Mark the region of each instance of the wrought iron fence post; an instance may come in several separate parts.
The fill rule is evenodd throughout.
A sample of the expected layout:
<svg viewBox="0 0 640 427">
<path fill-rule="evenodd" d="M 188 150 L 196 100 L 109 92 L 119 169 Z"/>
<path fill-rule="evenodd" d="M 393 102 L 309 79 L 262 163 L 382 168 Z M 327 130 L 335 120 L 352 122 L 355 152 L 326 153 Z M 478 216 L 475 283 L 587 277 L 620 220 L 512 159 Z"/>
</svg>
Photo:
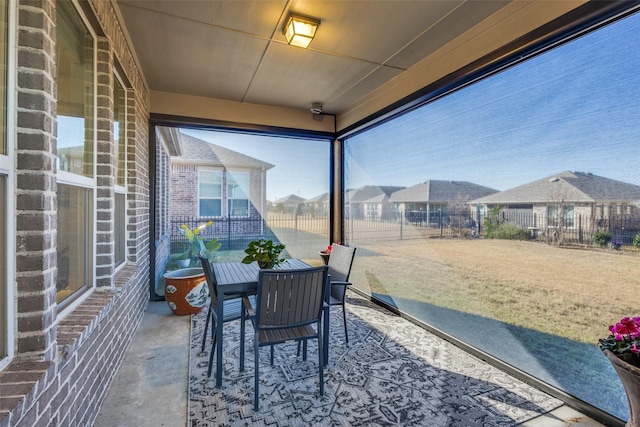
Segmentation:
<svg viewBox="0 0 640 427">
<path fill-rule="evenodd" d="M 582 215 L 578 215 L 578 242 L 579 244 L 583 244 L 583 238 L 582 219 Z"/>
</svg>

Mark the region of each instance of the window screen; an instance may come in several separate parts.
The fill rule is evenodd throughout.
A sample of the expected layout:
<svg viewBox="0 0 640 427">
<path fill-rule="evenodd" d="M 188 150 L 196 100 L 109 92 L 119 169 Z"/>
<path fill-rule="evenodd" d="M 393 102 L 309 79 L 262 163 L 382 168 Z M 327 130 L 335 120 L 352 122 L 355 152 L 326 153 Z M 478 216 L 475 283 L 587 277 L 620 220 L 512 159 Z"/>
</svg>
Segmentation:
<svg viewBox="0 0 640 427">
<path fill-rule="evenodd" d="M 597 347 L 598 339 L 609 335 L 608 326 L 626 316 L 638 315 L 637 293 L 640 286 L 634 240 L 640 231 L 640 125 L 637 118 L 640 95 L 640 57 L 636 52 L 640 16 L 634 15 L 505 70 L 345 140 L 345 240 L 367 252 L 354 266 L 353 282 L 365 292 L 541 380 L 625 420 L 629 412 L 624 392 L 609 362 Z M 602 234 L 623 245 L 618 249 L 602 243 L 597 237 Z"/>
</svg>

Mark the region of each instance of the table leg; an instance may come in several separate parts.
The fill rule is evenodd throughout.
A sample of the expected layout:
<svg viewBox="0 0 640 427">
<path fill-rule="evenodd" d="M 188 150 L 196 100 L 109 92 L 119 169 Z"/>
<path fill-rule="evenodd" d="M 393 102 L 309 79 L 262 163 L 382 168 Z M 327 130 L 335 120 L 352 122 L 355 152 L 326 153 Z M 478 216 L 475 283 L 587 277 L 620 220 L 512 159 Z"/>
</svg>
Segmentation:
<svg viewBox="0 0 640 427">
<path fill-rule="evenodd" d="M 217 312 L 217 318 L 218 320 L 216 325 L 217 331 L 217 338 L 216 371 L 216 387 L 220 388 L 222 385 L 222 376 L 223 354 L 223 324 L 224 314 L 223 309 L 224 293 L 219 291 L 218 299 Z"/>
</svg>

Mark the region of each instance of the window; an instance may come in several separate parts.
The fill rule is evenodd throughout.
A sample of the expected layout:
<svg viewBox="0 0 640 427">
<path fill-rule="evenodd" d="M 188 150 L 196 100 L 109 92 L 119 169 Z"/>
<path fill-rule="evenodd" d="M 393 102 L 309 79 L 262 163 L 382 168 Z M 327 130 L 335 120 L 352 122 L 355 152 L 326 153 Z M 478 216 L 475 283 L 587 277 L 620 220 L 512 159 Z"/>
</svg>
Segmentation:
<svg viewBox="0 0 640 427">
<path fill-rule="evenodd" d="M 114 140 L 116 163 L 116 179 L 114 213 L 114 241 L 115 251 L 114 260 L 116 266 L 125 262 L 126 258 L 126 228 L 127 224 L 126 213 L 126 151 L 127 147 L 126 140 L 126 93 L 120 80 L 116 74 L 114 77 Z"/>
<path fill-rule="evenodd" d="M 13 287 L 9 284 L 14 283 L 12 260 L 15 249 L 14 230 L 15 226 L 13 222 L 15 208 L 13 203 L 14 195 L 13 188 L 15 180 L 13 156 L 8 155 L 12 150 L 13 145 L 9 138 L 11 132 L 7 129 L 11 126 L 8 116 L 8 111 L 14 111 L 13 98 L 7 96 L 11 91 L 9 87 L 9 65 L 13 63 L 13 56 L 9 57 L 9 16 L 14 16 L 15 12 L 9 1 L 0 1 L 0 370 L 4 368 L 10 361 L 14 351 L 12 344 L 14 336 L 13 332 L 14 312 Z"/>
<path fill-rule="evenodd" d="M 218 171 L 202 170 L 199 173 L 199 180 L 198 184 L 199 194 L 199 211 L 198 215 L 201 217 L 218 217 L 222 216 L 222 172 Z"/>
<path fill-rule="evenodd" d="M 243 172 L 229 172 L 227 176 L 227 188 L 228 210 L 228 216 L 233 217 L 245 217 L 249 216 L 249 173 Z"/>
<path fill-rule="evenodd" d="M 126 258 L 126 227 L 127 223 L 126 214 L 126 195 L 121 193 L 115 193 L 114 210 L 114 249 L 115 253 L 114 256 L 115 265 L 117 266 L 125 262 Z"/>
<path fill-rule="evenodd" d="M 425 222 L 408 227 L 404 221 L 383 224 L 377 220 L 345 220 L 345 241 L 375 255 L 358 258 L 350 279 L 359 289 L 470 346 L 488 354 L 549 385 L 626 421 L 629 415 L 628 402 L 613 368 L 597 347 L 598 339 L 607 335 L 609 324 L 638 311 L 637 297 L 640 281 L 631 242 L 640 232 L 637 217 L 612 219 L 621 203 L 637 206 L 640 195 L 640 125 L 637 115 L 640 92 L 640 57 L 637 53 L 640 15 L 636 13 L 547 51 L 482 78 L 344 139 L 345 213 L 358 202 L 349 203 L 350 191 L 397 186 L 412 197 L 404 206 L 430 201 L 433 207 L 469 197 L 469 209 L 451 225 Z M 593 234 L 605 229 L 624 242 L 628 256 L 600 249 L 593 241 Z M 429 192 L 418 190 L 429 179 Z M 615 289 L 615 304 L 602 304 L 612 300 L 612 285 Z M 452 191 L 443 183 L 457 183 Z"/>
<path fill-rule="evenodd" d="M 126 183 L 126 151 L 127 147 L 126 140 L 126 92 L 118 77 L 114 76 L 114 125 L 114 142 L 116 153 L 117 168 L 116 181 L 117 186 L 125 187 Z"/>
<path fill-rule="evenodd" d="M 58 226 L 57 230 L 58 244 L 57 302 L 61 303 L 71 296 L 76 295 L 82 290 L 86 289 L 93 280 L 92 273 L 92 257 L 86 255 L 92 253 L 93 243 L 93 209 L 92 190 L 58 183 Z"/>
<path fill-rule="evenodd" d="M 7 71 L 7 56 L 8 52 L 7 45 L 7 34 L 8 28 L 7 21 L 8 9 L 9 1 L 2 1 L 0 4 L 0 102 L 0 132 L 2 139 L 0 142 L 0 155 L 7 155 L 6 138 L 6 113 Z"/>
<path fill-rule="evenodd" d="M 57 147 L 58 175 L 57 197 L 58 203 L 57 245 L 58 255 L 57 302 L 63 307 L 93 284 L 94 222 L 95 163 L 94 158 L 95 134 L 95 107 L 94 38 L 71 2 L 58 1 L 56 5 L 57 19 L 56 31 L 57 77 L 58 99 L 57 109 L 58 129 Z"/>
<path fill-rule="evenodd" d="M 574 206 L 550 205 L 547 209 L 547 213 L 549 220 L 549 227 L 574 227 Z M 559 220 L 560 216 L 565 219 L 561 222 Z M 563 211 L 563 215 L 559 214 Z"/>
<path fill-rule="evenodd" d="M 7 270 L 6 268 L 8 248 L 3 246 L 0 254 L 0 313 L 4 316 L 0 318 L 0 361 L 8 354 L 7 318 L 4 317 L 7 312 L 7 307 L 8 303 L 7 298 Z M 7 204 L 6 191 L 6 177 L 0 174 L 0 242 L 4 245 L 8 245 L 6 238 L 7 215 L 6 208 Z"/>
</svg>

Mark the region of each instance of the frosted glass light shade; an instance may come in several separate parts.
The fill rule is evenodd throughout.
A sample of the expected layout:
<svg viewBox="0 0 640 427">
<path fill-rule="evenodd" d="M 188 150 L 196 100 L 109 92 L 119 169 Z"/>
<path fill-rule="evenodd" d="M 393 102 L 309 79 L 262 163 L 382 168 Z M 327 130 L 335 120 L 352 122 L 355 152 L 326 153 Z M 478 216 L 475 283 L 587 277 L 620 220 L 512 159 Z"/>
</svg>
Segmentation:
<svg viewBox="0 0 640 427">
<path fill-rule="evenodd" d="M 283 32 L 288 44 L 299 47 L 307 48 L 313 39 L 320 21 L 316 19 L 292 14 L 290 14 L 284 27 Z"/>
</svg>

